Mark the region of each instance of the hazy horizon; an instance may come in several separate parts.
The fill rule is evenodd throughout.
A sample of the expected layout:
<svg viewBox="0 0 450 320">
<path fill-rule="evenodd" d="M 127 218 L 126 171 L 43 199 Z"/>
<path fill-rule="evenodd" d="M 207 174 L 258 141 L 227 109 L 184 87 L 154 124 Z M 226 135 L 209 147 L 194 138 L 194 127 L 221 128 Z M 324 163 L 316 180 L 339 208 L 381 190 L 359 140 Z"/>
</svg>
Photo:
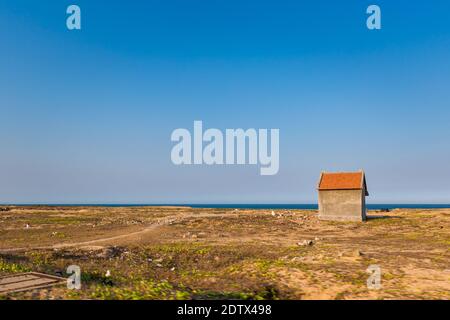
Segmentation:
<svg viewBox="0 0 450 320">
<path fill-rule="evenodd" d="M 375 1 L 382 9 L 382 30 L 366 29 L 366 9 L 373 1 L 222 1 L 182 0 L 130 2 L 76 0 L 82 11 L 82 30 L 68 32 L 66 24 L 68 2 L 18 0 L 0 2 L 0 113 L 2 121 L 0 128 L 0 203 L 251 203 L 317 203 L 316 187 L 321 171 L 365 171 L 369 194 L 367 203 L 426 203 L 441 204 L 450 203 L 450 151 L 448 140 L 450 136 L 450 25 L 448 21 L 450 2 L 437 0 L 424 3 L 405 1 Z M 279 174 L 261 177 L 258 166 L 175 166 L 170 159 L 172 131 L 178 128 L 192 129 L 195 120 L 201 120 L 206 128 L 255 128 L 280 129 L 280 153 Z"/>
<path fill-rule="evenodd" d="M 281 209 L 284 205 L 288 208 L 312 206 L 317 207 L 319 203 L 262 203 L 264 202 L 256 203 L 143 203 L 105 203 L 99 202 L 97 203 L 0 203 L 0 205 L 9 206 L 100 206 L 128 206 L 132 207 L 137 206 L 183 206 L 204 207 L 208 206 L 217 207 L 222 207 L 229 206 L 232 208 L 259 206 L 262 208 L 268 208 L 271 206 L 279 206 Z M 373 207 L 378 207 L 382 208 L 384 206 L 391 207 L 396 206 L 408 208 L 424 208 L 428 207 L 443 208 L 450 208 L 450 203 L 365 203 L 370 210 Z"/>
</svg>

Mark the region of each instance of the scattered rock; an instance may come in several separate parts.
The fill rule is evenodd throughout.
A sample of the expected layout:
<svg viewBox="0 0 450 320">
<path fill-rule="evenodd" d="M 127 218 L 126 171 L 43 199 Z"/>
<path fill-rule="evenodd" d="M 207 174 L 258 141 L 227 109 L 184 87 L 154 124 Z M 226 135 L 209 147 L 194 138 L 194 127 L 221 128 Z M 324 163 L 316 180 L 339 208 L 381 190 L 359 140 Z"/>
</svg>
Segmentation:
<svg viewBox="0 0 450 320">
<path fill-rule="evenodd" d="M 102 250 L 97 256 L 99 258 L 111 259 L 112 258 L 119 257 L 123 258 L 123 255 L 127 253 L 123 248 L 115 246 L 111 247 L 107 247 Z"/>
<path fill-rule="evenodd" d="M 302 257 L 295 257 L 291 259 L 291 262 L 300 262 L 304 260 L 304 258 Z"/>
<path fill-rule="evenodd" d="M 314 242 L 313 240 L 303 240 L 303 241 L 296 243 L 300 246 L 311 246 L 315 243 Z"/>
<path fill-rule="evenodd" d="M 363 256 L 366 254 L 358 249 L 354 251 L 354 256 L 359 257 Z"/>
<path fill-rule="evenodd" d="M 0 208 L 0 212 L 6 212 L 10 211 L 10 208 L 5 207 L 1 207 L 3 208 Z"/>
</svg>

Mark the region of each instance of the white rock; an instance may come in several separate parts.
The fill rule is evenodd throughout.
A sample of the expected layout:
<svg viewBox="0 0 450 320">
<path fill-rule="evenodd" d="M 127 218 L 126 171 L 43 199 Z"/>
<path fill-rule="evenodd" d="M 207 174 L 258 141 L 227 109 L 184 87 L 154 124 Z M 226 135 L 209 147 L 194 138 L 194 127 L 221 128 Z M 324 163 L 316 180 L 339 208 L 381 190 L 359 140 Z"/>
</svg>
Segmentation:
<svg viewBox="0 0 450 320">
<path fill-rule="evenodd" d="M 300 242 L 297 244 L 300 246 L 311 246 L 315 243 L 314 242 L 313 240 L 304 240 Z"/>
</svg>

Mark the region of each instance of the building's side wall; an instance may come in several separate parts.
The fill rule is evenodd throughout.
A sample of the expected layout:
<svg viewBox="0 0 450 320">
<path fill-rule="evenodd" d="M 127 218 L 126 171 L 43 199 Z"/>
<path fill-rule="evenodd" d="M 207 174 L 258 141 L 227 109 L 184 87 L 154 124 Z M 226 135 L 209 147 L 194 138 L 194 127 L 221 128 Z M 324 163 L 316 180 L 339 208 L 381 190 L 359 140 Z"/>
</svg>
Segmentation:
<svg viewBox="0 0 450 320">
<path fill-rule="evenodd" d="M 321 190 L 319 193 L 319 218 L 326 220 L 337 220 L 360 221 L 365 220 L 365 211 L 363 190 Z"/>
<path fill-rule="evenodd" d="M 367 218 L 366 213 L 366 200 L 365 196 L 366 198 L 365 192 L 363 189 L 361 193 L 362 203 L 362 219 L 364 222 Z"/>
</svg>

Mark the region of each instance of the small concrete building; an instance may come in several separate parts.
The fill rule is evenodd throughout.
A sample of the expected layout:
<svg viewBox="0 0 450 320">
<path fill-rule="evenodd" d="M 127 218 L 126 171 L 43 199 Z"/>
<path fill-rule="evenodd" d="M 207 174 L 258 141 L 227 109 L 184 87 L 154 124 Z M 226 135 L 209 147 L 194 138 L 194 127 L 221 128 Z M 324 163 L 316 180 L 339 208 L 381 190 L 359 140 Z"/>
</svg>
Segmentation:
<svg viewBox="0 0 450 320">
<path fill-rule="evenodd" d="M 318 185 L 318 196 L 319 218 L 325 220 L 352 221 L 366 221 L 366 206 L 365 197 L 369 195 L 367 188 L 365 176 L 363 170 L 358 172 L 344 172 L 334 173 L 322 172 L 320 178 Z"/>
</svg>

